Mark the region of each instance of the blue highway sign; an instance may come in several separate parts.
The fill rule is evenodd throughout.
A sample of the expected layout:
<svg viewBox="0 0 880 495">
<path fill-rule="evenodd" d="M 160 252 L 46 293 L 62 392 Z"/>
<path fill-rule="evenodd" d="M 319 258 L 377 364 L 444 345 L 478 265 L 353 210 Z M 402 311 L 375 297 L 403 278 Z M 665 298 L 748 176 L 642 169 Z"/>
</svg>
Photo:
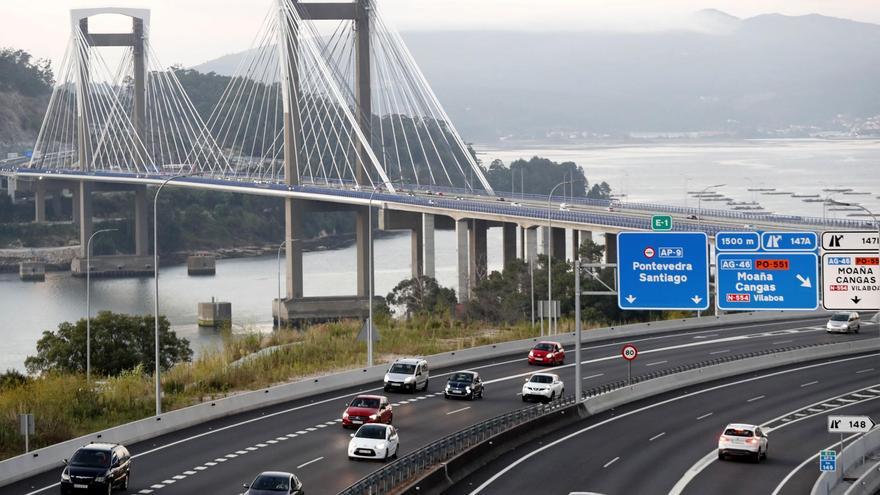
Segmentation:
<svg viewBox="0 0 880 495">
<path fill-rule="evenodd" d="M 709 269 L 707 238 L 705 233 L 622 232 L 618 236 L 618 306 L 625 310 L 702 310 L 708 308 L 709 286 L 708 273 Z"/>
<path fill-rule="evenodd" d="M 715 237 L 716 251 L 756 251 L 760 249 L 760 238 L 758 232 L 718 232 Z"/>
<path fill-rule="evenodd" d="M 758 310 L 815 310 L 818 306 L 818 256 L 814 253 L 785 253 L 743 252 L 741 253 L 718 253 L 716 262 L 717 294 L 717 305 L 719 309 L 732 311 L 741 310 L 751 311 Z"/>
<path fill-rule="evenodd" d="M 761 244 L 764 251 L 808 251 L 810 252 L 818 250 L 818 238 L 816 232 L 761 232 Z"/>
<path fill-rule="evenodd" d="M 819 455 L 820 467 L 820 471 L 824 472 L 829 471 L 831 472 L 836 471 L 837 457 L 837 453 L 832 450 L 822 450 Z"/>
</svg>

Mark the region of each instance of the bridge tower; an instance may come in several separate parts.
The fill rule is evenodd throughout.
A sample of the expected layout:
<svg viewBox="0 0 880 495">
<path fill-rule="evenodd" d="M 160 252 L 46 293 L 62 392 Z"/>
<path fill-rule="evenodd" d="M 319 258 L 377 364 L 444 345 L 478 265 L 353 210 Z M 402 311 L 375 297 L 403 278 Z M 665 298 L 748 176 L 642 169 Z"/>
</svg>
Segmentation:
<svg viewBox="0 0 880 495">
<path fill-rule="evenodd" d="M 71 27 L 78 44 L 74 52 L 76 72 L 76 100 L 77 168 L 85 173 L 92 172 L 92 158 L 88 135 L 90 131 L 89 107 L 92 103 L 91 76 L 91 49 L 101 47 L 132 47 L 132 97 L 130 118 L 135 140 L 141 143 L 146 142 L 146 104 L 147 86 L 146 75 L 147 65 L 146 40 L 149 35 L 150 11 L 146 9 L 120 8 L 71 9 Z M 107 273 L 126 274 L 151 274 L 152 260 L 148 253 L 147 195 L 146 186 L 136 185 L 103 185 L 102 190 L 134 192 L 134 256 L 92 257 L 92 271 L 101 274 Z M 85 261 L 88 240 L 93 231 L 92 199 L 93 183 L 79 179 L 72 189 L 74 222 L 79 225 L 80 255 L 72 261 L 71 267 L 74 275 L 84 275 L 87 268 Z M 115 33 L 91 33 L 89 29 L 89 18 L 104 14 L 116 14 L 131 17 L 132 27 L 131 32 Z M 144 167 L 143 156 L 134 153 L 131 158 L 142 161 L 135 166 Z"/>
</svg>

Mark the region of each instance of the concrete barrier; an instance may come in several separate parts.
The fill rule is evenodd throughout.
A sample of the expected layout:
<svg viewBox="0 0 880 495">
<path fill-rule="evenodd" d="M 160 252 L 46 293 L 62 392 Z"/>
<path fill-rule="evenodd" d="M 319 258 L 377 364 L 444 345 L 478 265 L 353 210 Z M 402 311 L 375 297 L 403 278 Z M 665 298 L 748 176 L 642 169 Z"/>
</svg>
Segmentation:
<svg viewBox="0 0 880 495">
<path fill-rule="evenodd" d="M 837 471 L 831 472 L 823 472 L 812 487 L 811 495 L 829 495 L 834 494 L 857 495 L 873 495 L 880 486 L 880 461 L 873 465 L 878 459 L 870 459 L 868 455 L 880 450 L 880 428 L 875 428 L 854 441 L 840 452 L 837 458 Z M 856 471 L 861 472 L 866 463 L 871 464 L 851 485 L 845 483 L 844 478 L 852 478 Z"/>
<path fill-rule="evenodd" d="M 93 441 L 111 441 L 126 444 L 132 444 L 212 420 L 314 395 L 369 384 L 380 385 L 388 364 L 382 364 L 371 368 L 362 368 L 270 387 L 188 407 L 104 430 L 39 449 L 0 462 L 0 486 L 61 466 L 62 459 L 69 457 L 76 448 Z M 584 331 L 582 342 L 587 343 L 616 338 L 629 338 L 671 332 L 778 321 L 790 319 L 802 319 L 824 316 L 824 312 L 790 314 L 780 313 L 752 313 L 644 323 Z M 441 353 L 425 357 L 434 369 L 465 364 L 473 361 L 494 358 L 526 351 L 542 338 L 533 338 Z M 574 343 L 575 337 L 573 332 L 550 337 L 566 345 Z"/>
</svg>

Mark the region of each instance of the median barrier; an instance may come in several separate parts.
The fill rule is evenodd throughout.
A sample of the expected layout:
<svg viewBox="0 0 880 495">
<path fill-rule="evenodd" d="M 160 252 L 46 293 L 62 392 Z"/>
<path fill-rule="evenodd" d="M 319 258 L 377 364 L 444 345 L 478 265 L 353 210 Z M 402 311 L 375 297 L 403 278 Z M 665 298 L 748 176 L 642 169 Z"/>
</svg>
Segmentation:
<svg viewBox="0 0 880 495">
<path fill-rule="evenodd" d="M 371 384 L 380 385 L 388 364 L 383 364 L 369 368 L 360 368 L 256 390 L 206 402 L 110 428 L 36 450 L 0 462 L 0 487 L 48 470 L 61 467 L 63 459 L 69 457 L 79 446 L 98 441 L 110 441 L 129 445 L 213 420 L 318 394 Z M 781 312 L 743 313 L 721 316 L 657 321 L 589 330 L 584 332 L 582 342 L 587 343 L 611 339 L 628 338 L 682 331 L 821 317 L 827 313 L 818 311 L 806 313 L 785 313 Z M 425 357 L 434 369 L 462 365 L 473 361 L 489 359 L 527 351 L 538 341 L 546 339 L 558 340 L 565 345 L 574 344 L 575 333 L 566 333 L 548 337 L 539 337 L 446 352 Z"/>
<path fill-rule="evenodd" d="M 848 355 L 880 351 L 880 341 L 873 339 L 859 341 L 796 347 L 779 352 L 765 351 L 721 358 L 636 377 L 632 385 L 616 382 L 591 389 L 584 394 L 586 401 L 575 404 L 572 397 L 566 397 L 555 407 L 525 421 L 512 423 L 510 427 L 486 437 L 480 434 L 485 423 L 491 424 L 496 418 L 455 433 L 411 453 L 367 476 L 339 494 L 341 495 L 424 494 L 442 493 L 481 467 L 509 451 L 551 431 L 566 427 L 573 422 L 623 405 L 666 393 L 678 389 L 762 370 Z M 461 448 L 434 452 L 433 445 L 446 445 L 454 438 Z M 386 480 L 395 480 L 398 484 L 389 486 Z M 520 411 L 535 411 L 534 407 Z"/>
<path fill-rule="evenodd" d="M 837 471 L 823 472 L 816 481 L 811 491 L 811 495 L 830 495 L 834 494 L 855 495 L 874 495 L 880 487 L 880 462 L 877 455 L 870 455 L 880 450 L 880 427 L 875 427 L 874 429 L 855 440 L 837 455 Z M 870 464 L 857 479 L 853 480 L 847 475 L 864 467 L 866 463 Z M 847 483 L 845 478 L 852 482 Z"/>
</svg>

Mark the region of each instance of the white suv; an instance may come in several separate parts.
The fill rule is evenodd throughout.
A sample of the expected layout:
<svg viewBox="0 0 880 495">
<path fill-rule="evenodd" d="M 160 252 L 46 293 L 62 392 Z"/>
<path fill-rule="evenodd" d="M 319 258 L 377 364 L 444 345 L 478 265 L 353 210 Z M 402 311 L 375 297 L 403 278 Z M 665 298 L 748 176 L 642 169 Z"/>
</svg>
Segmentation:
<svg viewBox="0 0 880 495">
<path fill-rule="evenodd" d="M 525 402 L 534 398 L 546 401 L 551 401 L 564 395 L 564 384 L 561 380 L 558 375 L 550 373 L 537 373 L 526 379 L 522 389 L 522 400 Z"/>
<path fill-rule="evenodd" d="M 414 392 L 420 389 L 427 392 L 429 381 L 429 372 L 427 360 L 422 359 L 413 358 L 409 359 L 401 359 L 394 362 L 390 367 L 384 378 L 384 391 L 409 391 Z"/>
<path fill-rule="evenodd" d="M 769 442 L 767 435 L 760 426 L 745 424 L 733 423 L 726 426 L 719 438 L 718 445 L 718 456 L 719 460 L 724 460 L 728 456 L 745 456 L 757 463 L 762 459 L 766 459 Z"/>
</svg>

